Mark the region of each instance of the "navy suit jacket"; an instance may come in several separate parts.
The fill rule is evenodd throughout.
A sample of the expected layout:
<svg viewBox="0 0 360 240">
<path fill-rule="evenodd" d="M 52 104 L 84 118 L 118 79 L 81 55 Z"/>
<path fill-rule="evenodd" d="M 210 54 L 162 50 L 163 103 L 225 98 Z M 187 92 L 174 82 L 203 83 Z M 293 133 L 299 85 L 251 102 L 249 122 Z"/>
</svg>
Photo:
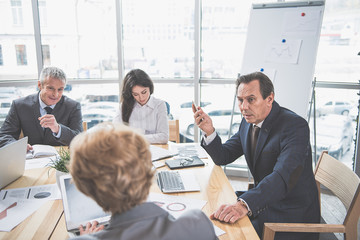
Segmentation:
<svg viewBox="0 0 360 240">
<path fill-rule="evenodd" d="M 28 136 L 28 143 L 32 145 L 37 144 L 43 144 L 55 146 L 64 145 L 68 145 L 75 135 L 79 133 L 83 130 L 82 125 L 81 107 L 79 103 L 65 96 L 62 97 L 53 110 L 52 113 L 55 117 L 61 128 L 61 137 L 57 139 L 49 128 L 44 129 L 42 128 L 38 119 L 41 116 L 40 113 L 39 92 L 19 99 L 14 100 L 5 121 L 0 129 L 0 147 L 18 139 L 22 129 L 24 136 Z"/>
<path fill-rule="evenodd" d="M 241 197 L 249 206 L 252 212 L 251 220 L 260 237 L 261 236 L 264 222 L 288 222 L 319 223 L 320 219 L 320 211 L 317 187 L 315 181 L 312 166 L 312 156 L 309 137 L 309 128 L 306 120 L 289 110 L 280 106 L 274 100 L 271 111 L 264 121 L 260 130 L 254 159 L 250 159 L 250 135 L 251 125 L 243 118 L 238 132 L 222 145 L 219 135 L 206 147 L 202 141 L 202 145 L 212 158 L 216 165 L 222 165 L 228 164 L 236 160 L 240 156 L 245 155 L 248 167 L 254 178 L 255 187 L 242 194 Z M 276 239 L 316 239 L 318 235 L 308 236 L 282 233 L 276 235 Z"/>
</svg>

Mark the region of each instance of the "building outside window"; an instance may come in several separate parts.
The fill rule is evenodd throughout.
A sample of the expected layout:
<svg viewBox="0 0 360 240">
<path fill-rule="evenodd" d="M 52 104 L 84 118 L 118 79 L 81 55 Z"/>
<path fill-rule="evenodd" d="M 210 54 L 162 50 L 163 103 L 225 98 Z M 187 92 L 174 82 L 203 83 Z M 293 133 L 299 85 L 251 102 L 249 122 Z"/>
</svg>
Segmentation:
<svg viewBox="0 0 360 240">
<path fill-rule="evenodd" d="M 190 0 L 179 1 L 175 0 L 156 0 L 152 1 L 130 0 L 121 1 L 124 9 L 123 14 L 124 67 L 125 73 L 134 68 L 140 68 L 147 72 L 151 77 L 162 78 L 193 78 L 194 74 L 194 37 L 193 39 L 194 25 L 193 17 L 194 13 L 194 1 Z"/>
<path fill-rule="evenodd" d="M 20 0 L 11 0 L 11 7 L 12 13 L 13 25 L 18 26 L 22 26 L 23 24 L 23 16 L 22 5 L 22 1 Z"/>
<path fill-rule="evenodd" d="M 15 45 L 16 55 L 17 65 L 27 65 L 27 58 L 26 49 L 26 45 Z"/>
<path fill-rule="evenodd" d="M 2 49 L 2 45 L 0 45 L 0 66 L 3 66 L 3 56 Z"/>
<path fill-rule="evenodd" d="M 47 9 L 47 2 L 44 0 L 38 0 L 39 17 L 41 26 L 47 26 L 48 22 Z"/>
<path fill-rule="evenodd" d="M 49 45 L 42 45 L 42 52 L 43 62 L 45 66 L 47 66 L 51 65 L 50 52 L 50 50 Z"/>
</svg>

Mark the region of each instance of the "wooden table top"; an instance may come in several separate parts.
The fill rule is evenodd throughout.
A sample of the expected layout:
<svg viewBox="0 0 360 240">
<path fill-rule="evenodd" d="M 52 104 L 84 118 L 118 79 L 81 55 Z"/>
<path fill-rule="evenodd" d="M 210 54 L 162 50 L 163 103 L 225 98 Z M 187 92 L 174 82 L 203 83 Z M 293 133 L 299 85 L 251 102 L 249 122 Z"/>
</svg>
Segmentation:
<svg viewBox="0 0 360 240">
<path fill-rule="evenodd" d="M 68 238 L 63 211 L 62 200 L 56 200 L 50 201 L 45 204 L 37 211 L 16 227 L 10 232 L 0 232 L 0 239 L 64 239 Z M 205 163 L 204 167 L 190 168 L 196 171 L 196 176 L 201 187 L 201 192 L 175 193 L 170 194 L 197 199 L 208 201 L 202 210 L 208 216 L 220 207 L 220 205 L 227 203 L 235 203 L 236 197 L 234 191 L 221 167 L 214 165 L 211 159 L 202 159 Z M 259 239 L 248 217 L 244 217 L 234 224 L 223 223 L 212 220 L 215 225 L 227 233 L 220 236 L 219 239 L 224 240 Z M 34 169 L 26 170 L 24 175 L 13 183 L 6 188 L 18 188 L 55 183 L 55 170 L 47 168 Z M 162 193 L 158 187 L 155 180 L 149 192 Z M 158 170 L 164 170 L 168 167 L 163 167 Z"/>
</svg>

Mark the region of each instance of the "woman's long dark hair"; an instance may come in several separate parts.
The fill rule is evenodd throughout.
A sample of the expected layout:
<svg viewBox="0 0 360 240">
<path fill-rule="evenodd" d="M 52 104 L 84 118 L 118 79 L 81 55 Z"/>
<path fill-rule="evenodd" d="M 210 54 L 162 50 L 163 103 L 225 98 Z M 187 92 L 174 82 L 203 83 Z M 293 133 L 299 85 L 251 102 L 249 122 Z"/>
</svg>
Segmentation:
<svg viewBox="0 0 360 240">
<path fill-rule="evenodd" d="M 129 123 L 129 119 L 133 110 L 135 104 L 135 100 L 132 94 L 132 90 L 134 86 L 136 86 L 149 87 L 150 91 L 150 95 L 152 94 L 154 90 L 154 86 L 152 81 L 150 78 L 143 70 L 139 69 L 133 69 L 126 75 L 123 81 L 122 94 L 121 98 L 122 104 L 122 119 L 124 123 Z"/>
</svg>

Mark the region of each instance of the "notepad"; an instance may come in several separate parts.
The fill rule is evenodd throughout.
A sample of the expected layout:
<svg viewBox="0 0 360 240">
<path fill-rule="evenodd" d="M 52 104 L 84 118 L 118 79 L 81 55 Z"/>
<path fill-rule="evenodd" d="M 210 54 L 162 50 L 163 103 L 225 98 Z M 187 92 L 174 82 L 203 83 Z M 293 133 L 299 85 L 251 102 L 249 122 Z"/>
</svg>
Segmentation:
<svg viewBox="0 0 360 240">
<path fill-rule="evenodd" d="M 193 156 L 185 157 L 180 156 L 173 159 L 166 160 L 165 162 L 167 166 L 171 169 L 187 168 L 190 167 L 203 166 L 205 165 L 203 161 L 197 156 Z"/>
<path fill-rule="evenodd" d="M 176 155 L 177 155 L 177 153 L 172 151 L 170 151 L 166 149 L 152 145 L 150 145 L 150 149 L 152 157 L 151 158 L 152 161 L 155 161 L 167 158 L 172 157 Z"/>
<path fill-rule="evenodd" d="M 48 145 L 35 144 L 37 145 L 32 145 L 33 149 L 29 151 L 28 152 L 26 155 L 26 159 L 37 158 L 43 157 L 56 155 L 57 154 L 57 150 L 52 146 Z"/>
</svg>

